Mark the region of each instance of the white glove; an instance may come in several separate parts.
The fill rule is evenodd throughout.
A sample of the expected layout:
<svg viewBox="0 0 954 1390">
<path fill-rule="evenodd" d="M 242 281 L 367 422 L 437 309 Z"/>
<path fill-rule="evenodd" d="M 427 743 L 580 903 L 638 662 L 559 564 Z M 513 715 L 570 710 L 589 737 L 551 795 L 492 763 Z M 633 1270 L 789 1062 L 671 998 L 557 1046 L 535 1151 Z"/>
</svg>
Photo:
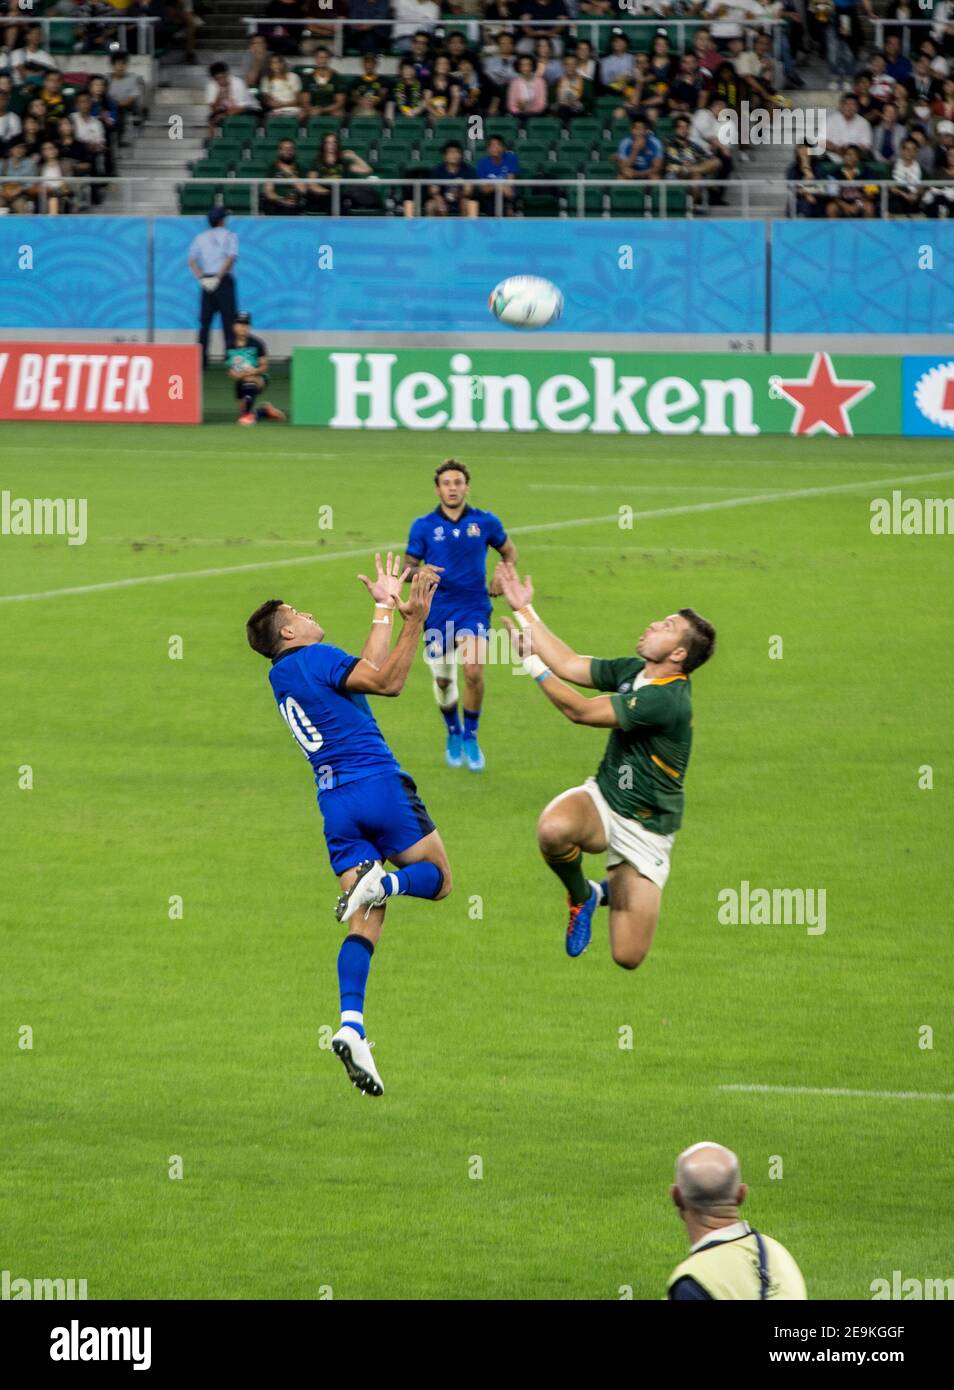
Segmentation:
<svg viewBox="0 0 954 1390">
<path fill-rule="evenodd" d="M 220 283 L 220 276 L 202 276 L 200 279 L 200 285 L 204 291 L 211 292 L 217 289 Z"/>
</svg>

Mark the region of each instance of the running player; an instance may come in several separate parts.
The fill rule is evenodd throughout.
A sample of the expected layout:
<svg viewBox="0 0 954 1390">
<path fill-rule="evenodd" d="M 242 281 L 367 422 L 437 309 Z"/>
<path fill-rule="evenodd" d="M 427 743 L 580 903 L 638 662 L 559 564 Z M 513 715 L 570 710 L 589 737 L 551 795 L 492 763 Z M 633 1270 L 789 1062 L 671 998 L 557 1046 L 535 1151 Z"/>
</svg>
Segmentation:
<svg viewBox="0 0 954 1390">
<path fill-rule="evenodd" d="M 636 643 L 636 655 L 608 660 L 578 655 L 546 627 L 532 607 L 533 590 L 530 578 L 521 580 L 511 565 L 497 567 L 504 595 L 515 612 L 519 629 L 505 619 L 527 671 L 558 710 L 574 723 L 612 730 L 597 776 L 555 798 L 543 811 L 538 824 L 538 842 L 545 860 L 567 889 L 569 909 L 565 951 L 574 958 L 588 947 L 595 908 L 608 903 L 610 946 L 615 963 L 634 970 L 648 953 L 658 920 L 662 890 L 668 878 L 674 834 L 682 821 L 685 777 L 692 739 L 690 673 L 707 661 L 714 651 L 716 632 L 710 623 L 689 607 L 649 624 Z M 582 852 L 607 854 L 608 881 L 597 883 L 585 879 Z M 572 689 L 565 681 L 612 694 L 589 698 Z"/>
<path fill-rule="evenodd" d="M 504 560 L 516 564 L 517 551 L 496 515 L 469 506 L 470 473 L 464 464 L 449 458 L 437 468 L 434 479 L 439 505 L 431 512 L 413 521 L 404 560 L 413 567 L 424 561 L 442 574 L 425 637 L 425 658 L 432 671 L 434 696 L 446 724 L 446 764 L 459 768 L 465 759 L 470 771 L 480 772 L 486 762 L 478 742 L 478 729 L 484 694 L 484 669 L 491 612 L 491 596 L 500 595 L 499 581 L 494 577 L 488 590 L 486 574 L 487 548 L 495 548 Z M 463 725 L 459 714 L 458 665 L 463 665 L 464 685 Z"/>
<path fill-rule="evenodd" d="M 324 642 L 324 630 L 311 615 L 274 598 L 261 605 L 247 621 L 247 638 L 253 649 L 271 661 L 269 679 L 282 717 L 313 768 L 329 857 L 342 889 L 335 915 L 339 921 L 352 923 L 337 958 L 342 1024 L 331 1043 L 354 1085 L 367 1094 L 380 1097 L 384 1089 L 365 1036 L 363 1006 L 371 959 L 382 929 L 387 898 L 397 895 L 439 900 L 451 892 L 451 872 L 445 848 L 411 778 L 400 768 L 372 715 L 365 695 L 397 696 L 403 688 L 425 624 L 438 579 L 429 567 L 412 576 L 408 601 L 399 598 L 403 581 L 399 556 L 388 554 L 385 566 L 376 555 L 376 578 L 360 577 L 376 603 L 370 633 L 358 657 Z M 395 607 L 405 622 L 393 649 L 390 640 Z M 385 872 L 384 860 L 396 865 L 396 872 Z"/>
<path fill-rule="evenodd" d="M 269 363 L 266 345 L 262 339 L 250 333 L 251 315 L 243 311 L 236 314 L 233 326 L 233 344 L 226 351 L 226 364 L 229 374 L 236 382 L 235 394 L 239 404 L 239 424 L 246 426 L 253 425 L 259 420 L 269 419 L 282 421 L 286 419 L 285 413 L 264 399 L 256 408 L 255 401 L 267 386 L 269 379 L 267 370 Z"/>
</svg>

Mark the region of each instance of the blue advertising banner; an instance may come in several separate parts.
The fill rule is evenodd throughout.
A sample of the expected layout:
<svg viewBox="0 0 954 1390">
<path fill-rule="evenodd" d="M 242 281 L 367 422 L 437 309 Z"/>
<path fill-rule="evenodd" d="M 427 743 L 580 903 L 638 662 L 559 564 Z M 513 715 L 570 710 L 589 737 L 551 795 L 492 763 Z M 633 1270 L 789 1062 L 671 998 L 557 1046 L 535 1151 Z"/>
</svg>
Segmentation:
<svg viewBox="0 0 954 1390">
<path fill-rule="evenodd" d="M 954 221 L 876 221 L 809 220 L 773 223 L 772 231 L 772 326 L 777 334 L 954 334 Z"/>
<path fill-rule="evenodd" d="M 148 219 L 131 217 L 72 216 L 68 217 L 0 216 L 0 327 L 20 329 L 88 329 L 142 332 L 148 321 Z"/>
<path fill-rule="evenodd" d="M 939 436 L 954 439 L 954 355 L 948 358 L 914 356 L 902 358 L 902 433 L 907 436 Z"/>
<path fill-rule="evenodd" d="M 352 218 L 285 219 L 234 217 L 228 225 L 239 237 L 240 255 L 236 270 L 241 302 L 254 313 L 256 325 L 264 330 L 430 332 L 477 332 L 508 337 L 514 331 L 498 324 L 488 312 L 488 297 L 497 283 L 510 275 L 535 274 L 553 280 L 564 292 L 565 310 L 556 330 L 585 333 L 760 333 L 765 317 L 765 235 L 762 223 L 736 222 L 559 221 L 438 219 L 405 221 Z M 190 240 L 205 224 L 199 217 L 156 221 L 155 262 L 156 330 L 193 328 L 197 312 L 186 262 Z"/>
</svg>

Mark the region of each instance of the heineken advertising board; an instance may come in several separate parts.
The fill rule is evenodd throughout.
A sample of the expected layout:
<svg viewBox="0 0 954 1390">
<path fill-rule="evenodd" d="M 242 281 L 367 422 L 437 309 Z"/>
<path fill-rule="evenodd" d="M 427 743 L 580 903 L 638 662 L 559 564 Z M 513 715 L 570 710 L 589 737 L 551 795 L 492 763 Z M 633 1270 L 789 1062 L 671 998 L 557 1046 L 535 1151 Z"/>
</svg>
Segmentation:
<svg viewBox="0 0 954 1390">
<path fill-rule="evenodd" d="M 334 350 L 307 347 L 294 349 L 292 422 L 341 429 L 391 429 L 511 432 L 707 435 L 896 435 L 902 433 L 902 358 L 832 354 L 694 354 L 461 350 L 381 348 Z"/>
</svg>

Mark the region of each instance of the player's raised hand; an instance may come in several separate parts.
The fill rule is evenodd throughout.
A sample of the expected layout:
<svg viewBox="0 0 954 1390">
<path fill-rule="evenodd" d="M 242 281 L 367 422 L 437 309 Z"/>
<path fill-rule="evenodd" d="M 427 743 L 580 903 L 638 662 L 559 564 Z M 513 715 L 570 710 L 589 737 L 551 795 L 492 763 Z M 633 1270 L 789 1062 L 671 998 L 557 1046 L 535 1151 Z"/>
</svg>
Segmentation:
<svg viewBox="0 0 954 1390">
<path fill-rule="evenodd" d="M 514 611 L 531 603 L 533 598 L 533 589 L 532 580 L 529 575 L 521 579 L 514 565 L 510 562 L 500 561 L 495 570 L 495 577 L 500 576 L 500 590 Z"/>
<path fill-rule="evenodd" d="M 374 582 L 361 573 L 357 578 L 365 584 L 376 603 L 394 607 L 404 582 L 410 572 L 409 568 L 402 569 L 400 555 L 388 551 L 386 561 L 383 566 L 380 553 L 375 553 L 376 576 Z"/>
<path fill-rule="evenodd" d="M 439 576 L 427 566 L 412 575 L 410 583 L 410 592 L 407 600 L 397 599 L 397 606 L 405 620 L 419 620 L 423 622 L 430 610 L 433 597 L 439 582 Z"/>
</svg>

